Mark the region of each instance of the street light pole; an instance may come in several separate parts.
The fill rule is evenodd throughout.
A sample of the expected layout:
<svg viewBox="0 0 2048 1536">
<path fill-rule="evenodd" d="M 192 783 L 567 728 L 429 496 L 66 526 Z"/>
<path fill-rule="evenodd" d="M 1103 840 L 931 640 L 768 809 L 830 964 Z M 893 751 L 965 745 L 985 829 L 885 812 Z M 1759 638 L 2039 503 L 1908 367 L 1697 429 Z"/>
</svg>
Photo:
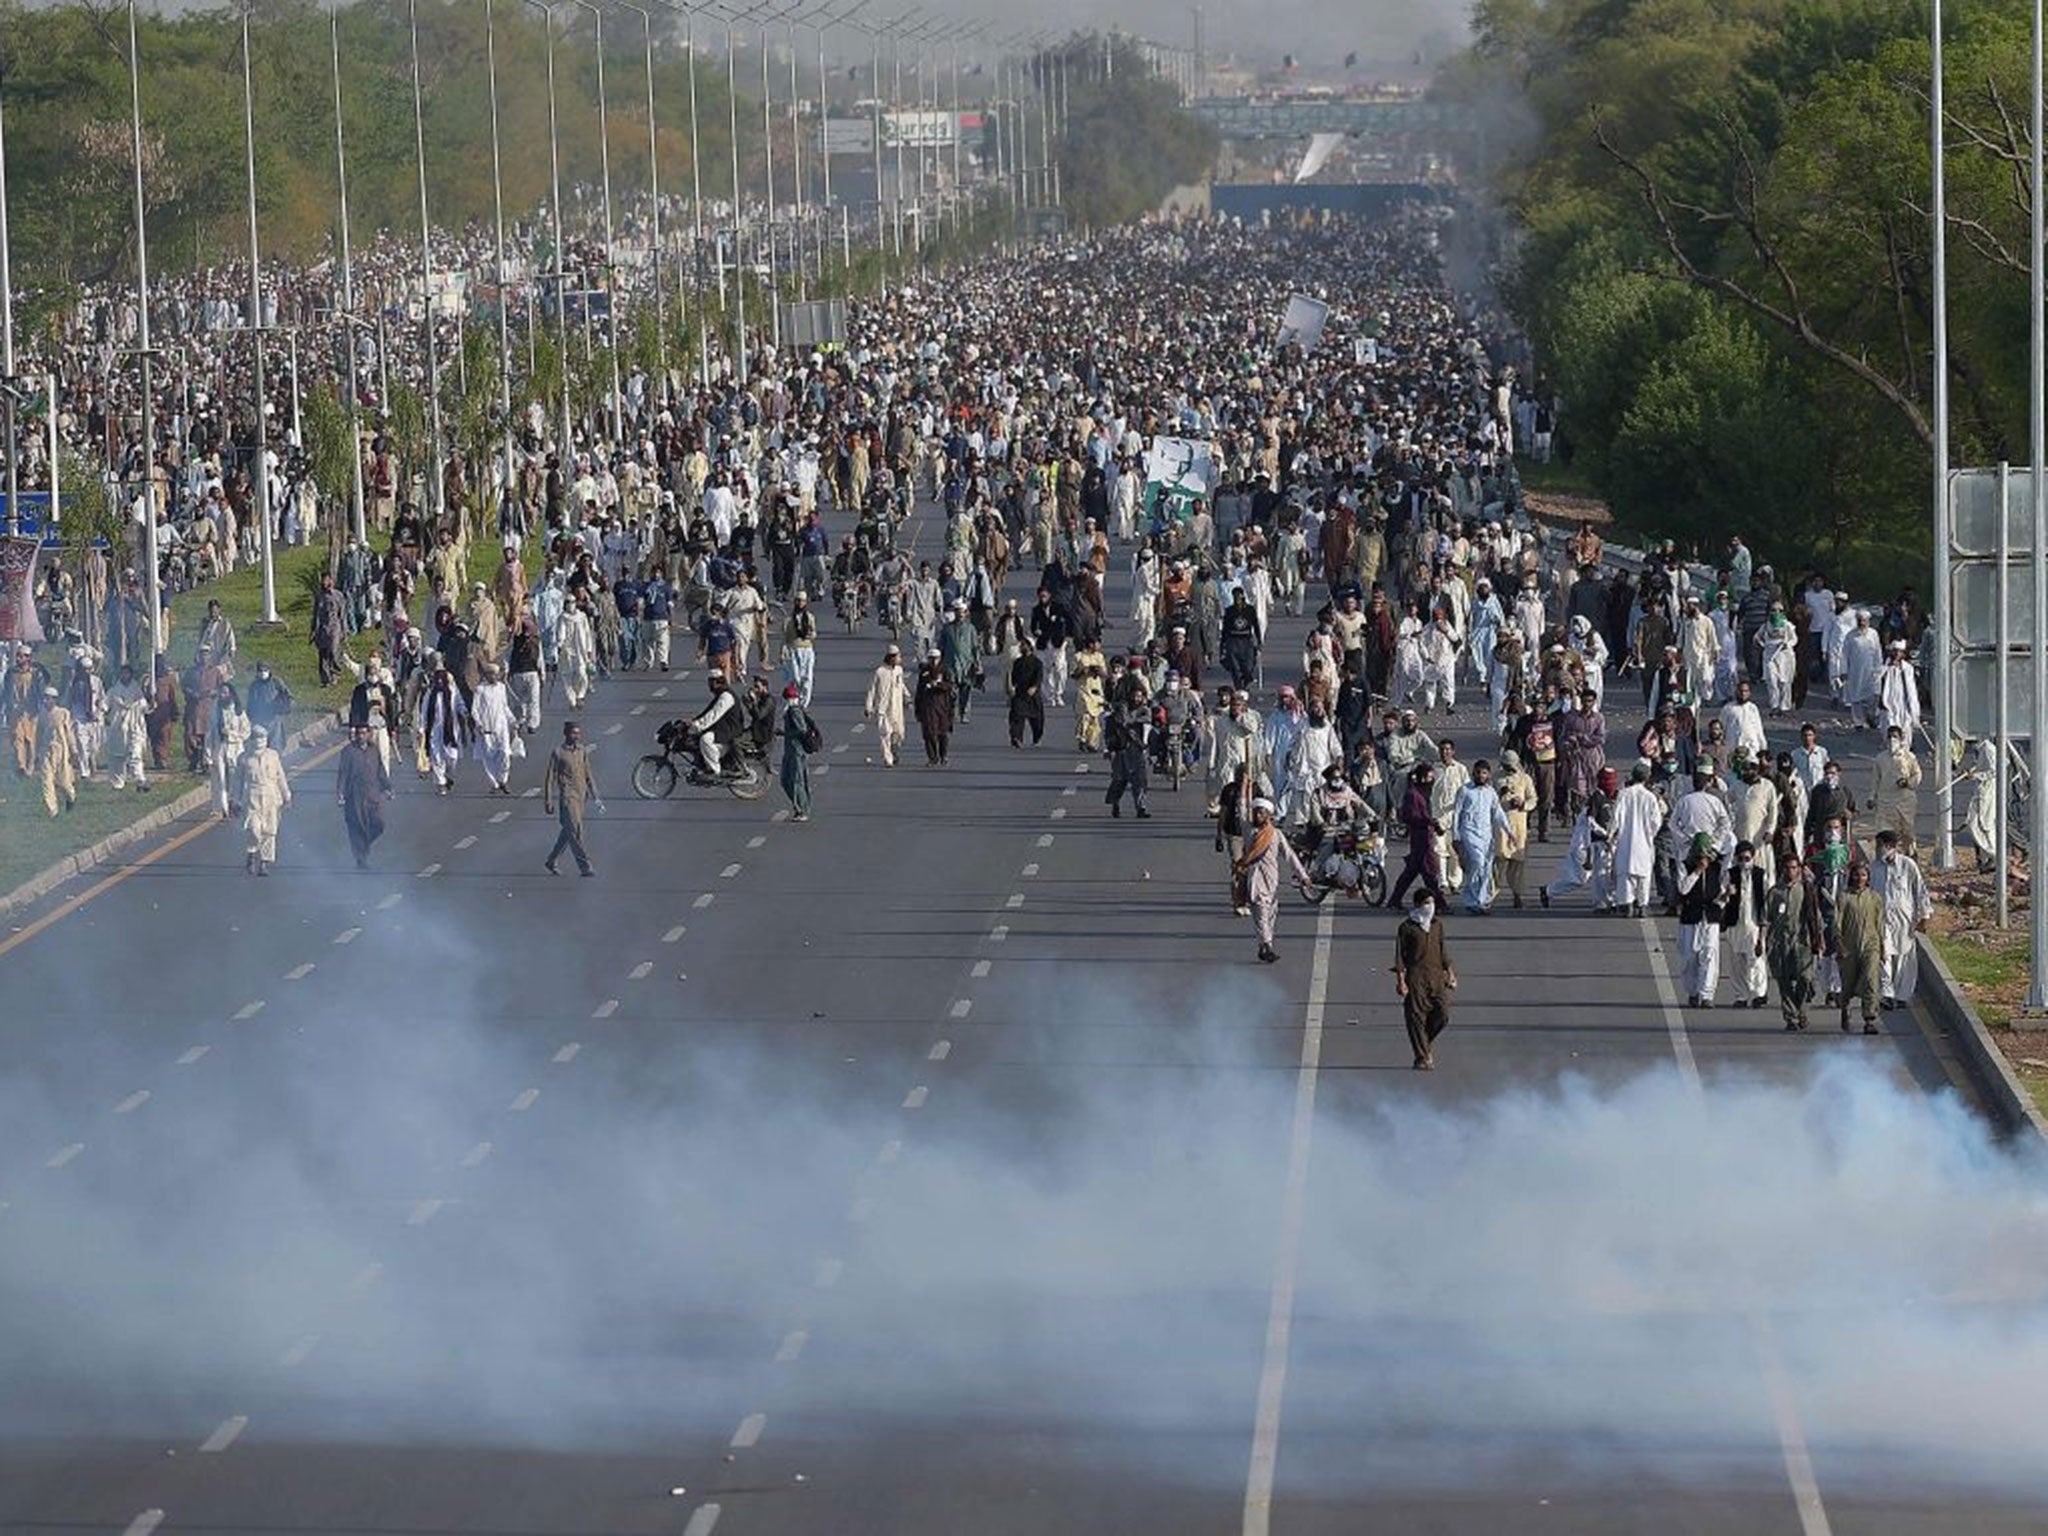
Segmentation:
<svg viewBox="0 0 2048 1536">
<path fill-rule="evenodd" d="M 158 661 L 166 642 L 163 620 L 154 472 L 154 420 L 152 359 L 149 323 L 149 288 L 148 281 L 136 0 L 127 0 L 133 165 L 133 203 L 136 245 L 138 306 L 138 336 L 141 386 L 142 498 L 145 527 L 143 539 L 151 639 L 150 678 L 153 691 L 158 678 Z"/>
<path fill-rule="evenodd" d="M 700 387 L 709 383 L 709 333 L 704 321 L 703 263 L 705 259 L 701 147 L 694 29 L 695 9 L 686 7 L 685 45 L 689 71 L 689 100 L 691 144 L 694 297 L 697 320 Z"/>
<path fill-rule="evenodd" d="M 4 104 L 0 104 L 0 375 L 4 375 L 4 407 L 0 407 L 0 415 L 4 415 L 5 449 L 6 530 L 11 537 L 20 534 L 20 517 L 17 436 L 17 407 L 14 378 L 16 368 L 11 273 L 11 245 L 9 233 L 4 126 Z M 51 520 L 55 518 L 59 502 L 58 465 L 53 459 L 51 466 Z"/>
<path fill-rule="evenodd" d="M 495 58 L 494 0 L 485 0 L 491 152 L 494 204 L 494 246 L 498 319 L 497 323 L 500 381 L 502 477 L 497 507 L 502 517 L 505 501 L 513 495 L 516 484 L 511 389 L 511 359 L 509 339 L 509 298 L 506 262 L 498 81 Z"/>
<path fill-rule="evenodd" d="M 364 490 L 362 479 L 362 449 L 358 415 L 360 400 L 354 299 L 341 88 L 341 62 L 338 19 L 341 0 L 336 0 L 330 11 L 330 23 L 335 111 L 335 138 L 338 190 L 342 330 L 345 349 L 348 398 L 345 411 L 350 441 L 352 534 L 360 545 L 367 542 Z"/>
<path fill-rule="evenodd" d="M 1954 765 L 1951 754 L 1953 731 L 1950 667 L 1952 610 L 1950 593 L 1949 424 L 1945 202 L 1945 150 L 1942 0 L 1931 0 L 1931 121 L 1932 220 L 1931 237 L 1932 278 L 1934 571 L 1933 607 L 1934 651 L 1932 680 L 1937 818 L 1936 867 L 1953 870 L 1955 864 L 1953 820 Z"/>
<path fill-rule="evenodd" d="M 617 322 L 618 298 L 612 210 L 613 206 L 608 143 L 609 139 L 604 69 L 603 12 L 590 0 L 571 0 L 576 5 L 593 15 L 595 28 L 597 105 L 600 131 L 601 186 L 607 302 L 607 341 L 610 357 L 612 431 L 615 439 L 623 439 L 624 427 Z"/>
<path fill-rule="evenodd" d="M 654 63 L 651 12 L 629 0 L 619 0 L 630 10 L 637 12 L 643 21 L 647 102 L 649 155 L 650 235 L 650 256 L 653 283 L 658 366 L 661 378 L 656 401 L 665 404 L 668 391 L 668 364 L 662 259 L 663 251 L 658 160 Z"/>
<path fill-rule="evenodd" d="M 2040 847 L 2048 826 L 2040 812 L 2041 786 L 2048 785 L 2048 390 L 2044 390 L 2043 368 L 2048 364 L 2048 349 L 2044 343 L 2044 231 L 2044 196 L 2048 196 L 2043 174 L 2043 69 L 2044 19 L 2043 0 L 2034 0 L 2031 44 L 2030 253 L 2030 467 L 2033 591 L 2032 656 L 2033 693 L 2030 744 L 2033 820 L 2030 847 Z M 2030 1012 L 2048 1011 L 2048 901 L 2037 896 L 2031 903 L 2032 964 L 2027 1006 Z"/>
<path fill-rule="evenodd" d="M 446 520 L 445 488 L 442 470 L 442 429 L 432 276 L 431 234 L 424 149 L 424 123 L 417 21 L 417 0 L 407 0 L 410 40 L 418 189 L 421 223 L 422 291 L 429 402 L 429 472 L 432 483 L 430 489 L 437 527 Z"/>
<path fill-rule="evenodd" d="M 554 5 L 543 0 L 524 0 L 542 13 L 544 19 L 551 181 L 551 206 L 556 320 L 560 382 L 560 432 L 558 462 L 563 473 L 568 474 L 573 432 L 569 385 L 569 345 L 566 312 L 566 253 L 564 241 L 555 58 Z"/>
<path fill-rule="evenodd" d="M 729 18 L 726 29 L 726 44 L 728 71 L 729 122 L 733 224 L 732 248 L 735 300 L 735 378 L 742 387 L 747 381 L 747 345 L 745 331 L 745 295 L 744 264 L 741 258 L 742 194 L 737 124 L 736 57 L 735 33 Z"/>
<path fill-rule="evenodd" d="M 278 623 L 272 538 L 272 513 L 269 484 L 267 410 L 254 146 L 253 71 L 251 52 L 251 6 L 245 2 L 241 9 L 241 45 L 244 78 L 245 156 L 249 250 L 249 333 L 252 342 L 255 428 L 255 492 L 261 571 L 262 622 L 267 625 Z M 10 433 L 10 474 L 12 460 Z"/>
</svg>

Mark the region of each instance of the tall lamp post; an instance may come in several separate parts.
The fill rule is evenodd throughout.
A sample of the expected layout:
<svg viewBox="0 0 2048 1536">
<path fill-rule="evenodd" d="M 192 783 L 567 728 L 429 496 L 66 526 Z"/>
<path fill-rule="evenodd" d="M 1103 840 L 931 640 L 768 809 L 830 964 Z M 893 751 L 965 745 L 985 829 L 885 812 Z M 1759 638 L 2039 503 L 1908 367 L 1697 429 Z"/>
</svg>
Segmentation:
<svg viewBox="0 0 2048 1536">
<path fill-rule="evenodd" d="M 143 540 L 151 640 L 150 678 L 153 689 L 158 678 L 157 665 L 165 645 L 154 477 L 155 435 L 144 190 L 136 0 L 127 0 L 133 165 L 133 208 L 136 244 L 138 310 L 138 331 L 141 395 Z"/>
<path fill-rule="evenodd" d="M 650 200 L 650 259 L 653 284 L 658 367 L 661 377 L 656 399 L 665 405 L 668 389 L 668 356 L 664 297 L 663 250 L 658 162 L 654 60 L 651 11 L 629 0 L 619 0 L 626 8 L 639 14 L 642 20 L 647 94 L 649 196 Z"/>
<path fill-rule="evenodd" d="M 261 570 L 262 623 L 269 625 L 278 623 L 272 538 L 272 516 L 268 460 L 268 430 L 255 164 L 255 129 L 253 111 L 253 70 L 251 52 L 251 6 L 245 2 L 241 9 L 241 47 L 244 79 L 245 157 L 249 259 L 249 330 L 253 351 L 255 493 Z M 10 434 L 10 477 L 12 461 L 12 440 Z"/>
<path fill-rule="evenodd" d="M 601 185 L 605 266 L 607 281 L 607 343 L 610 354 L 611 416 L 614 435 L 623 435 L 624 427 L 617 324 L 618 297 L 612 209 L 613 205 L 609 155 L 608 116 L 605 91 L 603 13 L 591 0 L 570 0 L 593 16 L 595 29 L 597 105 L 600 133 Z"/>
<path fill-rule="evenodd" d="M 410 41 L 418 194 L 421 224 L 422 300 L 429 403 L 429 469 L 432 501 L 437 525 L 446 520 L 445 489 L 442 467 L 443 440 L 432 275 L 431 234 L 424 149 L 424 122 L 417 20 L 417 0 L 407 0 Z"/>
<path fill-rule="evenodd" d="M 0 405 L 0 420 L 4 420 L 5 450 L 6 529 L 10 536 L 20 533 L 18 458 L 16 433 L 15 356 L 12 283 L 4 131 L 4 106 L 0 106 L 0 377 L 0 394 L 4 394 L 4 405 Z M 51 464 L 51 513 L 54 520 L 59 501 L 58 465 L 54 459 Z"/>
<path fill-rule="evenodd" d="M 546 0 L 524 0 L 543 15 L 545 33 L 551 185 L 550 192 L 555 293 L 555 310 L 560 380 L 559 404 L 560 416 L 559 460 L 563 471 L 568 473 L 573 430 L 568 379 L 569 345 L 566 312 L 566 254 L 563 231 L 559 133 L 556 83 L 554 5 Z"/>
<path fill-rule="evenodd" d="M 818 84 L 818 120 L 820 127 L 819 161 L 821 182 L 818 245 L 818 266 L 820 281 L 824 280 L 827 265 L 828 229 L 833 200 L 831 182 L 831 156 L 829 148 L 829 98 L 827 64 L 826 33 L 834 25 L 851 22 L 872 0 L 858 0 L 850 9 L 834 14 L 822 14 L 810 24 L 816 33 Z"/>
<path fill-rule="evenodd" d="M 502 515 L 506 500 L 513 495 L 516 482 L 511 391 L 511 356 L 509 338 L 509 299 L 505 243 L 498 80 L 495 57 L 494 0 L 485 0 L 487 59 L 492 174 L 494 203 L 494 246 L 498 344 L 502 479 L 497 507 Z"/>
<path fill-rule="evenodd" d="M 362 449 L 358 416 L 360 401 L 355 309 L 342 106 L 339 12 L 341 0 L 335 0 L 330 15 L 339 223 L 339 245 L 343 344 L 346 352 L 345 373 L 348 396 L 345 412 L 350 438 L 352 532 L 359 545 L 367 541 L 364 493 L 362 478 Z"/>
</svg>

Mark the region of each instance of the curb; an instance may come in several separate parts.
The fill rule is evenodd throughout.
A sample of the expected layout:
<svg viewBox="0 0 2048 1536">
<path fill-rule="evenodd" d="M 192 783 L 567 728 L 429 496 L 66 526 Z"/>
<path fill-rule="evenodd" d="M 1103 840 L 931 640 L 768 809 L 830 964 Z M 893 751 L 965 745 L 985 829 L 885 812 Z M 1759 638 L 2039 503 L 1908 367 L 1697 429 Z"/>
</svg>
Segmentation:
<svg viewBox="0 0 2048 1536">
<path fill-rule="evenodd" d="M 2048 1143 L 2048 1119 L 2038 1109 L 1931 942 L 1924 936 L 1916 936 L 1922 980 L 1921 994 L 1931 1020 L 1954 1040 L 1995 1121 L 2007 1136 L 2024 1137 L 2029 1131 Z"/>
<path fill-rule="evenodd" d="M 208 806 L 211 796 L 210 786 L 191 789 L 75 854 L 65 857 L 0 897 L 0 917 L 6 917 L 43 899 L 64 883 L 95 868 L 114 861 L 115 856 L 168 825 Z M 288 737 L 281 746 L 288 753 L 316 747 L 339 729 L 339 717 L 330 714 Z"/>
</svg>

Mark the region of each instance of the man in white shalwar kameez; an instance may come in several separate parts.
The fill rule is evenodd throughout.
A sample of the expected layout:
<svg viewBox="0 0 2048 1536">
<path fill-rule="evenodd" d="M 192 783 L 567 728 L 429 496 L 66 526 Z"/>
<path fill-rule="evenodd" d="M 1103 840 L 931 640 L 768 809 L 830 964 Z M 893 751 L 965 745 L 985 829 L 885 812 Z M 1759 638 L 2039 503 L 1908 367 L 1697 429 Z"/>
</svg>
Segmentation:
<svg viewBox="0 0 2048 1536">
<path fill-rule="evenodd" d="M 1906 643 L 1902 639 L 1891 643 L 1889 656 L 1878 675 L 1877 692 L 1881 727 L 1900 729 L 1909 743 L 1914 740 L 1920 724 L 1921 712 L 1917 678 L 1909 661 Z"/>
<path fill-rule="evenodd" d="M 1663 804 L 1648 784 L 1649 766 L 1640 760 L 1632 770 L 1629 784 L 1622 789 L 1615 803 L 1614 831 L 1616 898 L 1633 918 L 1643 916 L 1652 891 L 1655 868 L 1657 836 L 1664 818 Z"/>
<path fill-rule="evenodd" d="M 510 796 L 509 776 L 512 759 L 524 756 L 524 742 L 512 709 L 508 687 L 496 663 L 486 663 L 483 672 L 483 678 L 474 692 L 469 707 L 474 734 L 471 752 L 481 765 L 493 793 Z"/>
<path fill-rule="evenodd" d="M 126 789 L 131 778 L 138 792 L 147 790 L 146 767 L 148 752 L 147 716 L 152 704 L 146 686 L 135 678 L 133 666 L 123 665 L 117 681 L 107 694 L 107 703 L 112 732 L 113 747 L 110 758 L 115 790 Z"/>
<path fill-rule="evenodd" d="M 562 680 L 567 708 L 571 711 L 579 710 L 590 689 L 596 655 L 594 634 L 588 613 L 579 603 L 565 607 L 560 624 L 558 669 Z"/>
<path fill-rule="evenodd" d="M 276 860 L 276 845 L 283 808 L 291 804 L 291 790 L 279 753 L 269 745 L 269 732 L 261 726 L 252 728 L 239 764 L 236 798 L 242 809 L 244 830 L 247 837 L 247 872 L 265 877 Z"/>
<path fill-rule="evenodd" d="M 1888 829 L 1876 835 L 1876 857 L 1871 872 L 1871 889 L 1880 897 L 1884 910 L 1882 960 L 1880 977 L 1883 1006 L 1889 1010 L 1909 1002 L 1917 987 L 1917 933 L 1924 931 L 1933 911 L 1926 883 L 1919 866 L 1900 849 L 1896 834 Z"/>
<path fill-rule="evenodd" d="M 1721 654 L 1721 641 L 1712 618 L 1705 614 L 1697 597 L 1686 599 L 1685 612 L 1679 626 L 1679 644 L 1685 672 L 1687 690 L 1702 706 L 1714 699 L 1717 669 Z"/>
</svg>

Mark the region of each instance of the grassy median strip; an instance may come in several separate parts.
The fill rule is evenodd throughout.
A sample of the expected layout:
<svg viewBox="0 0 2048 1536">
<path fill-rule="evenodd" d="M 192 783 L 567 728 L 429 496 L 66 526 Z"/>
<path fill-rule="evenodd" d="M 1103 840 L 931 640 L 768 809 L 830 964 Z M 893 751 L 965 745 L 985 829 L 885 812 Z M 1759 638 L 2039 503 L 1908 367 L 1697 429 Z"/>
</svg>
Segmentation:
<svg viewBox="0 0 2048 1536">
<path fill-rule="evenodd" d="M 287 735 L 347 706 L 352 680 L 321 689 L 310 633 L 313 594 L 326 559 L 325 542 L 275 552 L 277 627 L 262 626 L 261 569 L 252 565 L 181 594 L 172 600 L 168 654 L 180 672 L 190 665 L 209 599 L 218 599 L 238 634 L 237 686 L 245 696 L 258 660 L 267 660 L 291 690 L 296 703 L 286 726 Z M 16 776 L 11 758 L 0 769 L 0 894 L 13 889 L 58 861 L 79 852 L 207 780 L 185 772 L 181 720 L 167 772 L 151 774 L 149 792 L 115 791 L 104 770 L 80 784 L 75 811 L 53 818 L 47 814 L 36 778 Z M 501 544 L 495 538 L 471 545 L 468 577 L 490 582 L 502 557 Z M 46 645 L 37 654 L 57 682 L 66 659 L 60 646 Z M 352 640 L 350 653 L 360 660 L 382 641 L 381 631 L 370 630 Z"/>
</svg>

